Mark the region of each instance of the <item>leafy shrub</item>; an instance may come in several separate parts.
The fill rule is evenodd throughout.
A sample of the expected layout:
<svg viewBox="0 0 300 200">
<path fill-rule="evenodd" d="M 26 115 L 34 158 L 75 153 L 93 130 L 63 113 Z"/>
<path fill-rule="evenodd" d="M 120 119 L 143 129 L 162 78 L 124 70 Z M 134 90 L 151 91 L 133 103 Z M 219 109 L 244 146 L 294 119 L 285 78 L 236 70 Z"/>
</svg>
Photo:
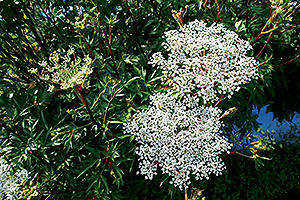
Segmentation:
<svg viewBox="0 0 300 200">
<path fill-rule="evenodd" d="M 257 155 L 257 148 L 262 148 L 262 140 L 250 136 L 253 128 L 258 129 L 257 116 L 250 115 L 253 105 L 260 108 L 267 103 L 271 103 L 270 108 L 279 116 L 289 117 L 298 107 L 297 96 L 285 95 L 289 90 L 290 77 L 299 67 L 298 50 L 299 36 L 296 32 L 299 28 L 299 4 L 291 1 L 250 2 L 238 1 L 202 1 L 192 2 L 184 0 L 174 1 L 144 1 L 140 2 L 111 0 L 77 1 L 18 1 L 6 0 L 0 2 L 0 55 L 1 59 L 0 80 L 1 95 L 0 102 L 0 119 L 1 133 L 0 142 L 1 154 L 21 169 L 25 169 L 31 174 L 32 182 L 27 182 L 22 186 L 24 190 L 23 197 L 41 199 L 114 199 L 143 197 L 156 199 L 171 194 L 182 198 L 183 194 L 176 189 L 163 183 L 160 190 L 158 186 L 169 178 L 159 174 L 152 182 L 145 181 L 143 177 L 134 174 L 138 169 L 135 153 L 137 145 L 132 135 L 123 133 L 122 124 L 134 114 L 136 109 L 146 109 L 149 103 L 149 96 L 163 87 L 160 82 L 161 72 L 148 64 L 150 56 L 162 50 L 162 36 L 165 31 L 177 29 L 178 24 L 172 17 L 172 10 L 178 11 L 182 7 L 189 5 L 184 17 L 179 18 L 184 25 L 196 19 L 203 20 L 210 25 L 214 22 L 221 24 L 252 44 L 253 50 L 249 56 L 254 56 L 259 63 L 259 79 L 242 86 L 239 92 L 234 94 L 231 99 L 223 99 L 217 104 L 223 111 L 236 107 L 234 115 L 222 118 L 224 125 L 223 134 L 236 144 L 251 150 L 252 155 Z M 63 57 L 71 45 L 75 53 L 70 55 L 70 63 L 78 58 L 82 59 L 87 55 L 92 61 L 92 70 L 80 77 L 79 86 L 59 88 L 59 81 L 49 81 L 45 78 L 49 71 L 45 70 L 42 63 L 48 62 L 49 68 L 55 67 L 55 61 L 50 60 L 60 48 Z M 277 110 L 276 103 L 284 101 L 283 110 Z M 229 161 L 235 157 L 220 155 Z M 293 65 L 294 69 L 285 71 Z M 52 83 L 51 91 L 47 91 Z M 198 188 L 208 188 L 203 185 Z M 244 166 L 238 159 L 239 165 Z M 65 73 L 77 73 L 69 71 Z"/>
</svg>

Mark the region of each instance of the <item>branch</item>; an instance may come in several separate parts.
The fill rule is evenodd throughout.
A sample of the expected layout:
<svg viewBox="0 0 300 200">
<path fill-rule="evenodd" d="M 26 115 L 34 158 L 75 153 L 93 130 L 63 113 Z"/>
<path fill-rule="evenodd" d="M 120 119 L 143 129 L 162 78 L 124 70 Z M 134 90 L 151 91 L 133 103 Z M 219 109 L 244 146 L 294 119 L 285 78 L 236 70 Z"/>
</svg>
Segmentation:
<svg viewBox="0 0 300 200">
<path fill-rule="evenodd" d="M 76 84 L 75 86 L 75 90 L 78 92 L 79 96 L 80 99 L 86 108 L 88 113 L 89 113 L 91 119 L 93 124 L 97 124 L 94 118 L 90 108 L 89 107 L 85 99 L 84 98 L 83 94 L 82 93 L 78 88 Z"/>
<path fill-rule="evenodd" d="M 255 59 L 256 61 L 257 59 L 265 48 L 269 41 L 273 33 L 274 32 L 271 32 L 268 39 L 267 40 L 265 44 Z"/>
<path fill-rule="evenodd" d="M 281 34 L 294 27 L 300 23 L 300 21 L 295 24 L 293 24 L 293 25 L 286 28 L 282 31 L 278 33 L 276 33 L 276 35 Z"/>
<path fill-rule="evenodd" d="M 96 9 L 99 15 L 99 21 L 101 26 L 103 26 L 103 31 L 105 39 L 109 48 L 110 55 L 111 55 L 114 67 L 115 72 L 116 71 L 116 67 L 117 69 L 115 62 L 115 61 L 112 50 L 111 45 L 109 42 L 109 41 L 107 37 L 103 22 L 102 21 L 100 14 L 100 12 L 97 6 Z M 117 75 L 118 77 L 118 74 Z M 119 80 L 119 77 L 118 78 Z"/>
<path fill-rule="evenodd" d="M 281 64 L 274 66 L 274 68 L 277 67 L 290 63 L 297 60 L 300 60 L 300 58 L 296 58 L 296 59 L 291 60 Z"/>
</svg>

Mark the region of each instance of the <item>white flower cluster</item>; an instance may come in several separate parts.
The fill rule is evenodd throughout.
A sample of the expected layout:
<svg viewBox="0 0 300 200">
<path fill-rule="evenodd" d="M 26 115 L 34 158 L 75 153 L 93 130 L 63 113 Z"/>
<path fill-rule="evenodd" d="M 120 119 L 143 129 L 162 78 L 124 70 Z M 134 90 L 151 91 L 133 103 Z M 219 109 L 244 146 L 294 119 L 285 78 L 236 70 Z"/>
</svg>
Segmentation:
<svg viewBox="0 0 300 200">
<path fill-rule="evenodd" d="M 167 83 L 171 83 L 173 89 L 150 96 L 150 104 L 148 109 L 139 111 L 135 114 L 124 125 L 124 134 L 135 134 L 135 139 L 140 145 L 135 152 L 139 157 L 139 172 L 147 179 L 152 179 L 157 173 L 158 166 L 165 173 L 173 177 L 170 183 L 182 189 L 189 187 L 191 174 L 197 179 L 208 178 L 210 174 L 220 175 L 225 166 L 219 156 L 222 152 L 227 151 L 232 147 L 227 138 L 221 136 L 220 131 L 222 124 L 220 115 L 221 111 L 215 107 L 208 106 L 207 102 L 214 103 L 218 96 L 228 94 L 229 99 L 232 94 L 240 89 L 240 85 L 258 77 L 257 67 L 258 63 L 253 58 L 246 55 L 251 48 L 249 42 L 239 39 L 237 34 L 224 28 L 224 26 L 214 24 L 208 28 L 204 22 L 196 20 L 182 27 L 179 31 L 172 30 L 165 33 L 166 42 L 163 44 L 167 52 L 167 60 L 162 52 L 155 53 L 149 63 L 162 69 Z M 207 106 L 200 106 L 200 96 Z"/>
<path fill-rule="evenodd" d="M 18 186 L 22 181 L 30 179 L 29 178 L 29 173 L 25 170 L 18 170 L 14 173 L 13 174 L 12 166 L 7 163 L 4 159 L 0 157 L 0 198 L 10 200 L 17 199 L 19 198 L 22 191 L 21 190 Z"/>
<path fill-rule="evenodd" d="M 223 151 L 227 151 L 231 148 L 231 144 L 223 137 L 219 135 L 219 130 L 222 124 L 219 120 L 221 111 L 217 108 L 212 107 L 198 106 L 197 100 L 187 94 L 183 96 L 179 93 L 174 93 L 174 90 L 167 93 L 159 93 L 152 95 L 150 105 L 147 110 L 138 111 L 135 115 L 124 124 L 124 133 L 136 135 L 135 139 L 140 145 L 135 152 L 139 157 L 139 164 L 140 172 L 147 179 L 152 179 L 156 172 L 159 165 L 163 173 L 169 174 L 172 178 L 171 184 L 182 189 L 190 184 L 190 174 L 193 174 L 197 179 L 208 178 L 211 173 L 219 175 L 225 167 L 218 155 Z"/>
<path fill-rule="evenodd" d="M 202 21 L 195 20 L 184 26 L 179 30 L 171 30 L 166 32 L 164 37 L 167 41 L 163 44 L 168 54 L 166 60 L 162 52 L 158 52 L 153 55 L 149 63 L 162 69 L 165 77 L 174 80 L 173 87 L 175 90 L 186 93 L 196 93 L 203 98 L 205 103 L 217 100 L 216 96 L 218 93 L 223 94 L 228 94 L 229 99 L 232 94 L 240 89 L 239 85 L 258 77 L 257 68 L 258 63 L 252 57 L 247 57 L 247 51 L 253 49 L 248 41 L 241 40 L 237 34 L 227 29 L 222 24 L 214 24 L 209 27 Z"/>
<path fill-rule="evenodd" d="M 82 59 L 79 57 L 75 57 L 74 54 L 75 50 L 71 45 L 65 56 L 61 57 L 61 53 L 65 50 L 60 50 L 53 52 L 49 59 L 52 62 L 49 64 L 45 61 L 39 63 L 40 66 L 44 67 L 44 70 L 42 74 L 42 77 L 44 80 L 59 84 L 61 89 L 66 89 L 74 87 L 75 84 L 79 85 L 83 83 L 85 78 L 93 72 L 91 65 L 93 60 L 87 55 Z M 53 91 L 55 87 L 51 84 L 48 91 Z M 33 68 L 28 71 L 32 72 L 37 73 L 37 70 Z M 74 56 L 74 60 L 70 59 Z"/>
</svg>

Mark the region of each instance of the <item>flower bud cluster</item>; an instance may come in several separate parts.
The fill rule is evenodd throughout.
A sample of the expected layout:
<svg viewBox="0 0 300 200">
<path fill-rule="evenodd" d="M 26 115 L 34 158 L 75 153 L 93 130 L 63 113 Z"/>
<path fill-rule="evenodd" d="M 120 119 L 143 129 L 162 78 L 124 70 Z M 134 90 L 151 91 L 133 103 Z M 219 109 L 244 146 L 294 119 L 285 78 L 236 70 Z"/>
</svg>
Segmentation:
<svg viewBox="0 0 300 200">
<path fill-rule="evenodd" d="M 13 166 L 7 163 L 4 159 L 0 157 L 0 199 L 17 199 L 19 198 L 22 191 L 21 190 L 18 186 L 22 181 L 30 179 L 29 178 L 29 173 L 25 170 L 17 170 L 13 173 Z"/>
<path fill-rule="evenodd" d="M 247 57 L 247 51 L 253 49 L 248 41 L 240 39 L 237 34 L 227 29 L 222 24 L 213 24 L 209 27 L 202 21 L 195 20 L 184 26 L 178 30 L 171 30 L 166 32 L 164 36 L 166 40 L 163 45 L 168 53 L 167 60 L 162 52 L 158 52 L 153 55 L 149 63 L 162 69 L 166 78 L 170 78 L 174 80 L 173 87 L 176 90 L 184 93 L 188 92 L 196 93 L 203 98 L 205 103 L 217 100 L 217 94 L 228 94 L 229 99 L 232 94 L 240 89 L 240 85 L 253 79 L 258 77 L 257 68 L 258 63 L 252 57 Z"/>
<path fill-rule="evenodd" d="M 93 71 L 91 64 L 92 64 L 92 60 L 87 54 L 83 59 L 74 56 L 75 51 L 71 45 L 66 54 L 62 56 L 65 50 L 60 50 L 53 52 L 51 56 L 49 57 L 50 63 L 45 61 L 38 63 L 43 69 L 41 78 L 45 80 L 53 83 L 60 84 L 60 88 L 65 90 L 66 89 L 74 87 L 75 84 L 79 85 L 83 83 L 86 77 L 92 73 Z M 28 70 L 32 73 L 37 73 L 37 69 L 32 68 L 32 69 Z M 53 91 L 55 87 L 51 84 L 48 91 Z M 71 57 L 74 57 L 73 61 Z"/>
<path fill-rule="evenodd" d="M 189 95 L 183 95 L 177 92 L 171 91 L 167 93 L 162 92 L 151 96 L 149 109 L 139 111 L 130 119 L 124 125 L 124 133 L 136 135 L 135 139 L 140 145 L 135 152 L 139 157 L 139 161 L 140 174 L 145 175 L 145 179 L 152 179 L 157 173 L 158 165 L 162 171 L 172 177 L 171 184 L 182 189 L 187 187 L 190 183 L 190 175 L 193 174 L 196 179 L 208 178 L 211 173 L 218 175 L 222 174 L 222 170 L 225 168 L 224 164 L 218 156 L 221 152 L 230 150 L 231 146 L 227 139 L 219 135 L 219 131 L 222 124 L 219 118 L 222 110 L 212 107 L 199 106 L 196 99 Z"/>
</svg>

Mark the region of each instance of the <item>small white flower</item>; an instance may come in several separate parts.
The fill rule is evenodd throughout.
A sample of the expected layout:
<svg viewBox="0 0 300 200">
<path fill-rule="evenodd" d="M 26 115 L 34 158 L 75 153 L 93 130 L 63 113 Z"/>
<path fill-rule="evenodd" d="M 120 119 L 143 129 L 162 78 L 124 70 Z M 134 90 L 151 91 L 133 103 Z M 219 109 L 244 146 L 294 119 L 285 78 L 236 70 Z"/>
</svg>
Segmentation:
<svg viewBox="0 0 300 200">
<path fill-rule="evenodd" d="M 172 87 L 178 91 L 185 93 L 197 93 L 199 97 L 203 98 L 205 102 L 212 102 L 217 100 L 217 94 L 223 92 L 224 94 L 228 93 L 232 95 L 231 91 L 237 91 L 240 89 L 239 85 L 250 79 L 256 78 L 258 75 L 256 66 L 259 64 L 251 57 L 247 57 L 247 51 L 251 50 L 252 48 L 248 41 L 241 40 L 237 34 L 227 29 L 222 24 L 214 24 L 209 27 L 202 21 L 195 20 L 184 26 L 178 30 L 167 31 L 164 37 L 166 40 L 164 47 L 168 54 L 167 58 L 164 58 L 162 52 L 158 52 L 153 55 L 149 63 L 156 67 L 161 68 L 166 78 L 172 77 L 175 82 Z"/>
<path fill-rule="evenodd" d="M 50 56 L 49 60 L 52 61 L 52 65 L 50 66 L 45 62 L 39 63 L 41 67 L 45 67 L 46 74 L 42 74 L 43 79 L 48 81 L 48 80 L 53 82 L 59 84 L 61 89 L 68 89 L 74 87 L 75 84 L 78 85 L 82 84 L 87 76 L 88 76 L 93 72 L 92 65 L 92 59 L 87 55 L 82 59 L 77 56 L 73 62 L 71 58 L 75 51 L 71 45 L 66 55 L 62 56 L 59 54 L 65 50 L 59 50 L 55 52 Z M 53 91 L 54 87 L 52 84 L 47 91 Z"/>
<path fill-rule="evenodd" d="M 45 61 L 41 61 L 43 62 L 39 62 L 38 64 L 43 67 L 46 67 L 47 66 L 47 62 Z"/>
<path fill-rule="evenodd" d="M 173 177 L 171 183 L 177 186 L 181 189 L 186 188 L 190 183 L 190 174 L 193 174 L 198 180 L 202 177 L 207 177 L 212 173 L 219 174 L 224 168 L 224 164 L 218 156 L 221 152 L 229 150 L 231 146 L 227 139 L 219 135 L 219 130 L 222 124 L 219 120 L 221 112 L 218 108 L 199 106 L 196 100 L 189 95 L 183 96 L 179 93 L 174 93 L 171 91 L 167 93 L 158 93 L 150 97 L 150 105 L 147 110 L 138 111 L 133 117 L 124 124 L 124 132 L 135 135 L 135 140 L 141 145 L 137 148 L 136 153 L 140 158 L 139 166 L 140 170 L 139 173 L 145 176 L 146 179 L 152 179 L 159 165 L 163 172 L 168 174 Z"/>
<path fill-rule="evenodd" d="M 32 68 L 28 70 L 30 71 L 29 72 L 33 74 L 37 74 L 38 71 L 37 68 Z"/>
<path fill-rule="evenodd" d="M 16 170 L 14 174 L 12 169 L 13 165 L 8 164 L 1 156 L 0 159 L 0 198 L 4 200 L 18 199 L 20 197 L 21 193 L 21 188 L 18 187 L 18 183 L 19 184 L 24 180 L 28 180 L 29 178 L 29 173 L 25 170 Z"/>
<path fill-rule="evenodd" d="M 47 91 L 49 92 L 53 92 L 55 88 L 54 85 L 50 85 Z"/>
<path fill-rule="evenodd" d="M 208 28 L 204 22 L 196 20 L 182 27 L 179 31 L 175 30 L 167 31 L 164 36 L 166 40 L 163 45 L 168 54 L 166 59 L 161 51 L 153 54 L 149 63 L 161 69 L 166 79 L 172 79 L 172 89 L 167 92 L 160 92 L 150 97 L 150 106 L 145 110 L 139 111 L 124 124 L 124 133 L 135 135 L 135 140 L 141 145 L 136 149 L 136 153 L 139 157 L 139 174 L 145 175 L 145 179 L 152 179 L 157 172 L 158 167 L 165 173 L 173 177 L 169 183 L 182 189 L 189 187 L 191 173 L 197 180 L 208 179 L 210 174 L 221 175 L 226 166 L 218 155 L 223 152 L 228 152 L 232 146 L 225 137 L 220 135 L 220 129 L 223 125 L 220 119 L 221 112 L 217 107 L 200 106 L 198 97 L 202 97 L 204 104 L 217 100 L 219 96 L 227 94 L 229 98 L 240 89 L 240 85 L 248 81 L 258 78 L 257 67 L 258 63 L 251 57 L 247 57 L 247 51 L 252 49 L 249 42 L 238 38 L 237 34 L 226 29 L 223 25 L 214 24 Z"/>
</svg>

